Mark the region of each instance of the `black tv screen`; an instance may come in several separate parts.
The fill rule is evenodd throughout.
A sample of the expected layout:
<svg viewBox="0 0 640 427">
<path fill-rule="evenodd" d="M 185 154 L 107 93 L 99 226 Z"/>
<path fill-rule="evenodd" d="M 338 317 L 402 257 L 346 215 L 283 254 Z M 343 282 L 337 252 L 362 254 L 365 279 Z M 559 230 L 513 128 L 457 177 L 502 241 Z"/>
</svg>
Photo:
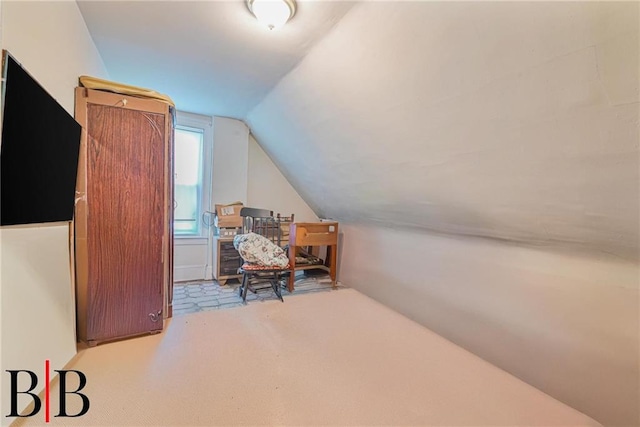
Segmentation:
<svg viewBox="0 0 640 427">
<path fill-rule="evenodd" d="M 0 158 L 0 225 L 10 225 L 43 223 L 73 220 L 74 203 L 81 132 L 81 127 L 75 120 L 7 51 L 3 51 L 3 114 Z"/>
</svg>

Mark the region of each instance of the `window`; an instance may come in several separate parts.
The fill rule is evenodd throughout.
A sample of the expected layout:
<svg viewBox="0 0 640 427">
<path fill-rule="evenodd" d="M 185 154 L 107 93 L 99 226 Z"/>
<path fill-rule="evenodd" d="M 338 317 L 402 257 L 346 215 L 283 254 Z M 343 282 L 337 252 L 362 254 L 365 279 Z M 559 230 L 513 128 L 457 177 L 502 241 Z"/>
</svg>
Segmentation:
<svg viewBox="0 0 640 427">
<path fill-rule="evenodd" d="M 174 143 L 174 234 L 178 237 L 197 237 L 205 235 L 202 225 L 202 214 L 209 209 L 209 203 L 212 135 L 211 128 L 211 118 L 187 113 L 178 112 Z"/>
<path fill-rule="evenodd" d="M 176 234 L 199 234 L 199 220 L 202 202 L 202 179 L 203 139 L 204 133 L 202 129 L 195 129 L 182 126 L 177 126 L 175 130 L 175 162 L 174 221 L 174 230 Z"/>
</svg>

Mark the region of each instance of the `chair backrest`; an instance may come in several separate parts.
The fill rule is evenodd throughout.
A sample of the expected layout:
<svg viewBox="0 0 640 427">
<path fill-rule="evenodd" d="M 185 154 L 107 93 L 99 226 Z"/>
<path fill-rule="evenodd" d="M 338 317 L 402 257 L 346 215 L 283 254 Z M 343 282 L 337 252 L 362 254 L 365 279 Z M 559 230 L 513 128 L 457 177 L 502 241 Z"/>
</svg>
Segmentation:
<svg viewBox="0 0 640 427">
<path fill-rule="evenodd" d="M 243 217 L 273 217 L 273 211 L 265 209 L 261 209 L 248 207 L 242 207 L 240 211 L 240 216 Z"/>
<path fill-rule="evenodd" d="M 245 234 L 251 232 L 262 235 L 270 240 L 277 245 L 280 246 L 281 242 L 281 231 L 279 218 L 273 218 L 273 211 L 262 209 L 243 207 L 240 212 L 240 216 L 243 217 L 243 226 L 242 233 Z"/>
</svg>

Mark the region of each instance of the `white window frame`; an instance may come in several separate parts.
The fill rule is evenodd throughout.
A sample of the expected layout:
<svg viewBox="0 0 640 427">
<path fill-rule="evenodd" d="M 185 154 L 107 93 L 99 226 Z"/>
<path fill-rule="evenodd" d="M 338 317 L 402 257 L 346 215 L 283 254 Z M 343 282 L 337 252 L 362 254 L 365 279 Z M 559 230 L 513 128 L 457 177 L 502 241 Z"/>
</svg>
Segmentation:
<svg viewBox="0 0 640 427">
<path fill-rule="evenodd" d="M 206 244 L 208 237 L 209 230 L 203 223 L 202 217 L 204 212 L 211 211 L 212 165 L 213 161 L 212 157 L 213 153 L 213 117 L 178 111 L 176 113 L 176 126 L 183 126 L 189 128 L 201 129 L 203 133 L 202 179 L 201 200 L 198 213 L 199 229 L 199 234 L 178 234 L 174 232 L 174 240 L 176 244 Z"/>
</svg>

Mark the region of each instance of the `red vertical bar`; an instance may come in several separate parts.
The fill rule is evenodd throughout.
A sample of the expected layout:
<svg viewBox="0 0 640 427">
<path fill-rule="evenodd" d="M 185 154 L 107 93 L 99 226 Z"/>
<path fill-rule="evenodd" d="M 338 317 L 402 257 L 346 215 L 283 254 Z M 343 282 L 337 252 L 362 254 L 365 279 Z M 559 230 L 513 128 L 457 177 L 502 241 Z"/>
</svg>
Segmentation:
<svg viewBox="0 0 640 427">
<path fill-rule="evenodd" d="M 50 422 L 50 360 L 46 359 L 45 362 L 45 422 L 48 423 Z"/>
</svg>

